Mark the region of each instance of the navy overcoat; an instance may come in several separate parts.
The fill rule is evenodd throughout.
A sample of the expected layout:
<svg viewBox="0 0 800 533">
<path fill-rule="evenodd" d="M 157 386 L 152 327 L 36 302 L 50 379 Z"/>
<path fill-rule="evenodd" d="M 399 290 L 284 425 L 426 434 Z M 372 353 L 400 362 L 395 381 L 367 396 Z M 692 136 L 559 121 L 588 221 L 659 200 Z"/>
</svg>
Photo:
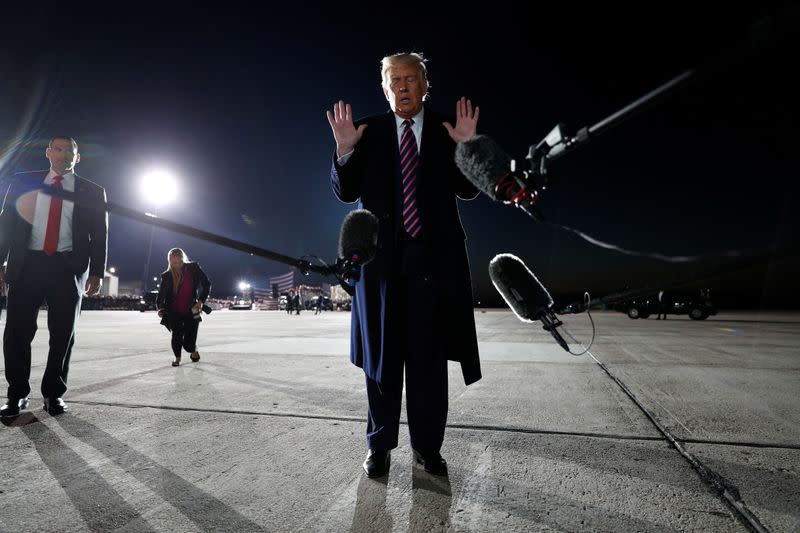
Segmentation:
<svg viewBox="0 0 800 533">
<path fill-rule="evenodd" d="M 396 215 L 396 185 L 400 177 L 397 125 L 392 111 L 385 114 L 370 116 L 355 122 L 355 126 L 368 124 L 349 161 L 341 167 L 334 152 L 331 174 L 332 187 L 337 197 L 345 203 L 359 202 L 358 206 L 371 212 L 379 219 L 378 250 L 374 259 L 362 267 L 361 280 L 357 283 L 352 308 L 350 361 L 363 369 L 367 376 L 379 383 L 383 382 L 383 369 L 387 358 L 403 357 L 393 352 L 398 343 L 391 326 L 393 318 L 391 273 L 396 263 L 397 240 L 401 231 L 401 223 Z M 417 202 L 425 235 L 423 240 L 429 264 L 425 266 L 432 293 L 434 330 L 448 359 L 460 362 L 465 383 L 469 385 L 481 378 L 478 349 L 475 327 L 471 283 L 464 231 L 459 217 L 457 198 L 474 199 L 479 192 L 460 172 L 454 162 L 455 144 L 442 124 L 447 119 L 426 107 L 423 117 Z"/>
</svg>

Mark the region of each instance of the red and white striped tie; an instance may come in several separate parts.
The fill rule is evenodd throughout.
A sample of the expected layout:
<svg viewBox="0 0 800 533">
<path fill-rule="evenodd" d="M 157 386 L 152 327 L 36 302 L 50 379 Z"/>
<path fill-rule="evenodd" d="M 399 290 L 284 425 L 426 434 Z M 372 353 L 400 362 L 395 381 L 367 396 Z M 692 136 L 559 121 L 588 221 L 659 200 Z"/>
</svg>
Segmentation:
<svg viewBox="0 0 800 533">
<path fill-rule="evenodd" d="M 404 130 L 401 138 L 400 149 L 400 163 L 402 182 L 402 193 L 403 199 L 402 208 L 403 226 L 406 232 L 413 238 L 417 238 L 420 234 L 422 227 L 419 213 L 416 202 L 417 180 L 419 161 L 419 157 L 416 138 L 411 128 L 413 120 L 407 119 L 403 122 Z"/>
</svg>

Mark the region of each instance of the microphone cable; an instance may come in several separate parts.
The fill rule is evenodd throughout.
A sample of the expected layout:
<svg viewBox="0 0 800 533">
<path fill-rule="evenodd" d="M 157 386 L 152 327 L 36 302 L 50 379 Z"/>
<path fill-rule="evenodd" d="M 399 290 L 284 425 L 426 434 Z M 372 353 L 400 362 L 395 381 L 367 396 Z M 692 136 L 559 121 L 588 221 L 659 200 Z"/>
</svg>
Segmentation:
<svg viewBox="0 0 800 533">
<path fill-rule="evenodd" d="M 575 353 L 570 350 L 567 352 L 574 356 L 580 356 L 588 353 L 595 340 L 596 332 L 596 326 L 591 315 L 589 307 L 589 302 L 591 301 L 590 294 L 587 290 L 584 294 L 584 303 L 587 315 L 591 324 L 592 330 L 592 335 L 588 345 L 582 352 Z M 583 346 L 583 343 L 579 341 L 563 326 L 562 329 L 567 336 L 576 344 Z"/>
<path fill-rule="evenodd" d="M 676 449 L 697 473 L 700 478 L 731 510 L 739 521 L 750 531 L 758 533 L 769 533 L 769 529 L 764 526 L 759 519 L 746 505 L 737 486 L 707 466 L 685 446 L 685 442 L 677 437 L 663 424 L 659 422 L 655 414 L 635 395 L 633 391 L 602 362 L 589 351 L 589 356 L 638 408 L 670 445 Z"/>
<path fill-rule="evenodd" d="M 556 229 L 573 233 L 591 244 L 595 246 L 623 254 L 632 256 L 645 257 L 665 262 L 674 263 L 687 263 L 718 258 L 739 258 L 753 253 L 746 250 L 728 250 L 721 253 L 697 255 L 688 256 L 690 255 L 671 256 L 656 252 L 643 252 L 626 249 L 616 245 L 602 241 L 574 228 L 546 220 L 537 219 L 541 222 Z"/>
<path fill-rule="evenodd" d="M 525 185 L 521 185 L 518 180 L 510 179 L 512 173 L 506 173 L 495 185 L 493 194 L 485 193 L 494 200 L 509 197 L 499 202 L 518 208 L 530 218 L 537 222 L 544 224 L 552 228 L 572 233 L 589 243 L 595 246 L 630 256 L 645 257 L 669 263 L 687 263 L 718 258 L 738 258 L 757 253 L 752 250 L 729 250 L 719 253 L 696 255 L 678 255 L 674 256 L 656 252 L 646 252 L 627 249 L 617 245 L 600 240 L 580 230 L 547 219 L 538 208 L 537 204 L 540 197 L 538 189 L 528 189 Z"/>
</svg>

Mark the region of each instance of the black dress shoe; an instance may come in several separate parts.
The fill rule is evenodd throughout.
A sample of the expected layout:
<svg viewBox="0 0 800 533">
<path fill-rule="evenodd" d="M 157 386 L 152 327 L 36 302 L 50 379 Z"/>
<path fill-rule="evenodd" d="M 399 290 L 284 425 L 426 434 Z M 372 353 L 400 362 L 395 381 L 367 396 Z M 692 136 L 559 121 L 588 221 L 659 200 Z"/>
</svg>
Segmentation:
<svg viewBox="0 0 800 533">
<path fill-rule="evenodd" d="M 55 398 L 44 398 L 44 409 L 51 415 L 58 415 L 64 413 L 67 408 L 65 403 L 62 398 L 59 397 Z"/>
<path fill-rule="evenodd" d="M 390 465 L 390 450 L 377 450 L 369 449 L 366 460 L 363 464 L 363 467 L 367 477 L 372 478 L 381 477 L 389 473 Z"/>
<path fill-rule="evenodd" d="M 447 464 L 438 451 L 420 451 L 412 449 L 414 458 L 417 464 L 421 464 L 426 472 L 436 475 L 447 475 Z"/>
<path fill-rule="evenodd" d="M 20 415 L 20 411 L 27 408 L 29 404 L 29 399 L 26 397 L 18 400 L 14 399 L 8 399 L 7 403 L 0 408 L 0 417 L 12 417 Z"/>
</svg>

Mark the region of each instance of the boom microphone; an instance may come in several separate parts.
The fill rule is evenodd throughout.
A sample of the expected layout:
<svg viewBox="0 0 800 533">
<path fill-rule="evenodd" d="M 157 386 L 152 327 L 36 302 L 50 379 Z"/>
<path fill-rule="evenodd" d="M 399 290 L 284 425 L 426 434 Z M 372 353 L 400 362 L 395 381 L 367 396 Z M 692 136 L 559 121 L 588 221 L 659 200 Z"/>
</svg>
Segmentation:
<svg viewBox="0 0 800 533">
<path fill-rule="evenodd" d="M 490 277 L 495 287 L 518 318 L 524 322 L 532 323 L 537 320 L 541 321 L 545 330 L 549 331 L 554 338 L 563 349 L 569 352 L 569 347 L 555 328 L 563 324 L 556 316 L 552 308 L 554 301 L 547 290 L 519 258 L 511 254 L 499 254 L 492 259 L 489 265 L 489 271 Z"/>
<path fill-rule="evenodd" d="M 543 220 L 543 216 L 536 206 L 539 198 L 538 188 L 533 180 L 532 173 L 523 168 L 517 168 L 517 166 L 525 167 L 527 162 L 512 160 L 504 150 L 490 137 L 483 135 L 477 135 L 468 140 L 457 144 L 455 155 L 455 164 L 473 185 L 493 200 L 512 205 L 521 209 L 532 218 Z"/>
<path fill-rule="evenodd" d="M 378 229 L 378 219 L 374 214 L 365 209 L 357 209 L 347 214 L 341 226 L 336 271 L 342 282 L 342 286 L 352 297 L 355 283 L 360 280 L 361 267 L 369 262 L 374 258 L 377 251 Z"/>
</svg>

